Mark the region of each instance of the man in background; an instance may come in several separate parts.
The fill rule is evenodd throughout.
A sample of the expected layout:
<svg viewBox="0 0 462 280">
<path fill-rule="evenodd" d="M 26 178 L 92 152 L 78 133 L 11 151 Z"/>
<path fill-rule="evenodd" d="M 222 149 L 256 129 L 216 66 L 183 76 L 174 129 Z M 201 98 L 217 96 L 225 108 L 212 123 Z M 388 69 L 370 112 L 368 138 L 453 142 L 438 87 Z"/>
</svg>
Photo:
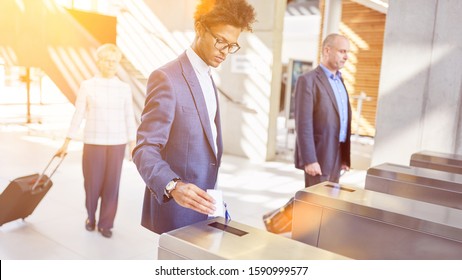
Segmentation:
<svg viewBox="0 0 462 280">
<path fill-rule="evenodd" d="M 348 95 L 340 70 L 348 59 L 349 45 L 348 39 L 338 34 L 330 34 L 323 40 L 321 61 L 320 65 L 311 71 L 299 77 L 296 84 L 295 95 L 295 125 L 296 135 L 295 164 L 296 168 L 304 170 L 305 178 L 305 188 L 324 181 L 339 182 L 340 175 L 342 170 L 349 170 L 350 164 L 351 109 Z"/>
</svg>

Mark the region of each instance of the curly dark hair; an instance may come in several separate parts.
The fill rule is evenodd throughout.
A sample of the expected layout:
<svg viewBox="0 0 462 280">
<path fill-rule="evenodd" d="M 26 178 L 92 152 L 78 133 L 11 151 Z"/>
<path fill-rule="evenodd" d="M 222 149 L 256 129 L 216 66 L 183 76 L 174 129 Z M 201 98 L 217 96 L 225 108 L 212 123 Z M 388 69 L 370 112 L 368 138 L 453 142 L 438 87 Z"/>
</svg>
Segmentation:
<svg viewBox="0 0 462 280">
<path fill-rule="evenodd" d="M 240 30 L 252 31 L 252 24 L 256 21 L 255 19 L 256 15 L 253 7 L 244 0 L 201 0 L 199 4 L 197 5 L 194 17 L 195 22 L 199 22 L 209 27 L 220 24 L 228 24 L 242 29 Z"/>
</svg>

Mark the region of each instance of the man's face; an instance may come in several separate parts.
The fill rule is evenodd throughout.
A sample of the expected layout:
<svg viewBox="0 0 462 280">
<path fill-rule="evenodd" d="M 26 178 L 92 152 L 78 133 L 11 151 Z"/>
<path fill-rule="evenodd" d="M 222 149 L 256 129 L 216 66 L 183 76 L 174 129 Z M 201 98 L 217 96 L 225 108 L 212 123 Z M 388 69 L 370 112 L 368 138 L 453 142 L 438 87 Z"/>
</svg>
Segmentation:
<svg viewBox="0 0 462 280">
<path fill-rule="evenodd" d="M 116 54 L 111 52 L 110 52 L 98 61 L 98 67 L 100 71 L 102 76 L 106 78 L 110 78 L 114 76 L 115 76 L 119 62 L 118 64 L 118 58 Z"/>
<path fill-rule="evenodd" d="M 207 65 L 216 68 L 225 60 L 229 53 L 230 48 L 236 48 L 237 42 L 241 32 L 240 28 L 229 25 L 216 25 L 211 27 L 207 27 L 199 23 L 196 27 L 197 36 L 198 36 L 196 43 L 193 46 L 193 50 L 198 54 Z"/>
<path fill-rule="evenodd" d="M 348 53 L 350 48 L 349 46 L 349 42 L 346 38 L 342 37 L 337 37 L 330 46 L 326 47 L 327 57 L 327 65 L 326 65 L 330 70 L 335 71 L 336 71 L 344 67 L 344 65 L 348 59 Z"/>
</svg>

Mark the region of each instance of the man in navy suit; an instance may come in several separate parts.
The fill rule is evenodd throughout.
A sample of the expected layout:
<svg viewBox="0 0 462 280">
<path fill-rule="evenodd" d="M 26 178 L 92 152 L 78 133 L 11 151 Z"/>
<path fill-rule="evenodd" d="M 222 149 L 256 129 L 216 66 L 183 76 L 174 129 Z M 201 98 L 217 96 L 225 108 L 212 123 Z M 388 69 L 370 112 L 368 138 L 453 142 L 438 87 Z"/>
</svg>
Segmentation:
<svg viewBox="0 0 462 280">
<path fill-rule="evenodd" d="M 305 188 L 324 181 L 339 182 L 341 170 L 349 170 L 350 164 L 351 109 L 348 96 L 340 70 L 348 59 L 349 43 L 346 37 L 338 34 L 330 34 L 323 40 L 321 63 L 317 68 L 299 77 L 296 84 L 295 93 L 295 121 L 296 137 L 295 164 L 296 168 L 304 170 L 305 178 Z"/>
<path fill-rule="evenodd" d="M 203 0 L 198 4 L 194 17 L 194 26 L 196 35 L 191 47 L 174 60 L 152 72 L 148 80 L 146 101 L 137 135 L 137 145 L 133 152 L 133 159 L 146 185 L 141 225 L 159 234 L 207 219 L 207 215 L 215 211 L 214 200 L 205 190 L 215 188 L 223 150 L 219 107 L 216 88 L 210 73 L 210 67 L 218 67 L 228 56 L 239 50 L 238 39 L 242 31 L 252 31 L 251 25 L 255 20 L 255 9 L 244 0 Z"/>
</svg>

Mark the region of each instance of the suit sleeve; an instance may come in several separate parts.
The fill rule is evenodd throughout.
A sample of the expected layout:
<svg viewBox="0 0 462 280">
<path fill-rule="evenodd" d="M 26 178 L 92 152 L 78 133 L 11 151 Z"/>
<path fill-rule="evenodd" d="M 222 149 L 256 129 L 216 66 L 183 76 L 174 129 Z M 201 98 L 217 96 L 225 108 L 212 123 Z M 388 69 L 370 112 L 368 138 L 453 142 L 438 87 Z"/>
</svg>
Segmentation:
<svg viewBox="0 0 462 280">
<path fill-rule="evenodd" d="M 162 204 L 164 189 L 168 182 L 174 178 L 178 177 L 172 170 L 169 165 L 162 157 L 162 152 L 169 140 L 169 136 L 175 115 L 175 103 L 176 103 L 173 85 L 166 74 L 160 71 L 154 71 L 149 78 L 147 88 L 147 96 L 144 109 L 141 118 L 141 123 L 137 132 L 137 144 L 133 152 L 133 160 L 148 189 L 157 197 L 155 198 Z"/>
<path fill-rule="evenodd" d="M 297 81 L 295 91 L 295 118 L 296 140 L 297 140 L 299 161 L 304 165 L 316 162 L 318 161 L 315 148 L 313 117 L 315 106 L 315 96 L 314 87 L 308 75 L 301 75 Z"/>
</svg>

